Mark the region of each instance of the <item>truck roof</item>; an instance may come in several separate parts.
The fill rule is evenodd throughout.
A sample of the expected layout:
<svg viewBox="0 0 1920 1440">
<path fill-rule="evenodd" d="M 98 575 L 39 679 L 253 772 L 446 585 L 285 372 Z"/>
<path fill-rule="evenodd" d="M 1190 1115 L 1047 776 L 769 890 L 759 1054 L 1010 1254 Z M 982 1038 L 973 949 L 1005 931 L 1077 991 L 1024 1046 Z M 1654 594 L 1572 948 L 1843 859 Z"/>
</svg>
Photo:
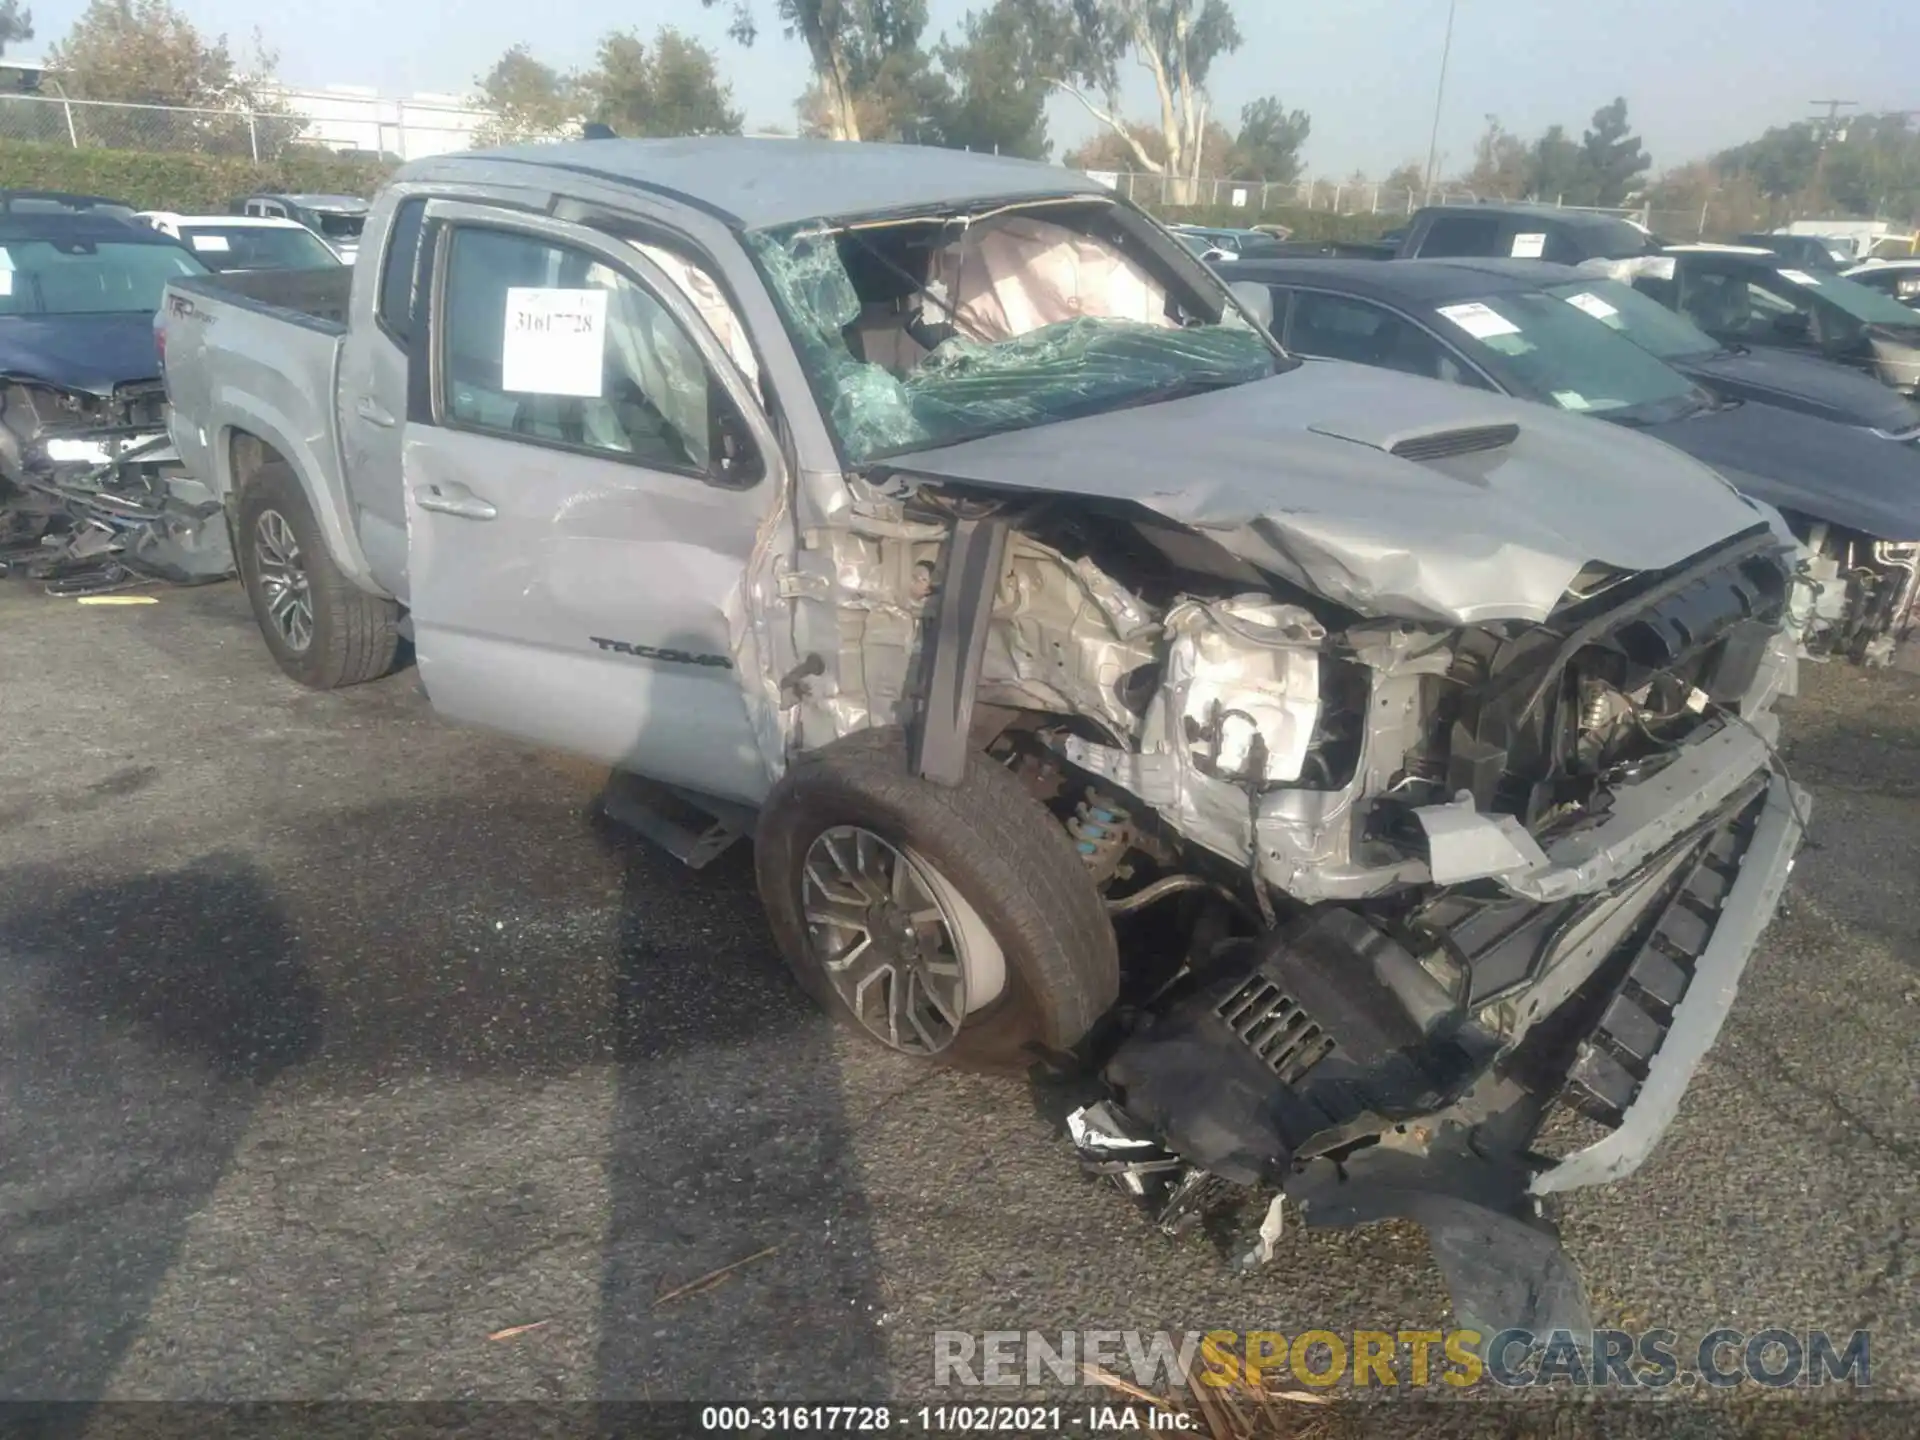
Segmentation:
<svg viewBox="0 0 1920 1440">
<path fill-rule="evenodd" d="M 701 209 L 740 229 L 758 229 L 815 220 L 904 212 L 921 206 L 1076 195 L 1111 196 L 1109 188 L 1082 174 L 1041 163 L 949 149 L 872 143 L 714 137 L 702 138 L 598 140 L 537 144 L 431 157 L 403 167 L 397 179 L 477 178 L 521 165 L 564 170 L 645 190 Z"/>
<path fill-rule="evenodd" d="M 1505 215 L 1551 222 L 1573 228 L 1595 230 L 1630 223 L 1613 213 L 1518 201 L 1483 201 L 1467 203 L 1439 203 L 1421 207 L 1424 212 L 1454 214 Z"/>
<path fill-rule="evenodd" d="M 284 202 L 306 209 L 354 214 L 366 213 L 370 208 L 369 202 L 359 197 L 335 194 L 304 192 L 276 192 L 260 191 L 248 193 L 230 203 L 238 205 L 255 200 L 267 200 Z"/>
</svg>

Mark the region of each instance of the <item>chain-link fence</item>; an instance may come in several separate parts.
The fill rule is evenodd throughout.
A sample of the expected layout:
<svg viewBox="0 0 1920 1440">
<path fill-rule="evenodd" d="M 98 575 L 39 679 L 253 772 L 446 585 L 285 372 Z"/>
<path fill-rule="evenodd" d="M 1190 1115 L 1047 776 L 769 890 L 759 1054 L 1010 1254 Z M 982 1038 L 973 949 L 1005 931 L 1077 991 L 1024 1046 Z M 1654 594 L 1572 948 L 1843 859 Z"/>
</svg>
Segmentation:
<svg viewBox="0 0 1920 1440">
<path fill-rule="evenodd" d="M 277 160 L 293 145 L 399 160 L 472 148 L 489 117 L 450 97 L 391 101 L 348 91 L 288 91 L 255 109 L 199 109 L 93 101 L 48 94 L 0 96 L 0 139 L 84 148 L 221 155 L 257 161 Z M 1436 185 L 1431 191 L 1349 179 L 1271 183 L 1219 177 L 1188 178 L 1146 173 L 1089 171 L 1093 176 L 1140 205 L 1159 210 L 1183 207 L 1243 213 L 1250 225 L 1267 211 L 1308 210 L 1349 217 L 1382 217 L 1382 229 L 1424 205 L 1502 199 L 1455 185 Z M 1726 214 L 1714 204 L 1697 210 L 1621 208 L 1605 212 L 1641 221 L 1666 239 L 1688 240 L 1758 227 L 1764 217 Z M 42 85 L 58 89 L 50 77 Z"/>
<path fill-rule="evenodd" d="M 292 144 L 405 159 L 469 148 L 486 115 L 455 103 L 387 100 L 348 93 L 288 91 L 254 108 L 202 109 L 83 100 L 54 94 L 0 96 L 0 139 L 86 148 L 175 153 L 188 152 L 272 162 Z"/>
<path fill-rule="evenodd" d="M 196 109 L 89 101 L 50 96 L 8 96 L 0 99 L 0 140 L 18 140 L 85 148 L 164 152 L 188 151 L 265 160 L 275 158 L 308 127 L 305 118 L 285 111 Z"/>
<path fill-rule="evenodd" d="M 1308 180 L 1274 183 L 1218 177 L 1187 178 L 1145 173 L 1089 171 L 1094 176 L 1134 202 L 1149 208 L 1188 207 L 1246 210 L 1250 215 L 1277 209 L 1311 209 L 1351 215 L 1407 215 L 1425 204 L 1470 202 L 1485 198 L 1461 187 L 1437 185 L 1430 191 L 1357 180 Z"/>
</svg>

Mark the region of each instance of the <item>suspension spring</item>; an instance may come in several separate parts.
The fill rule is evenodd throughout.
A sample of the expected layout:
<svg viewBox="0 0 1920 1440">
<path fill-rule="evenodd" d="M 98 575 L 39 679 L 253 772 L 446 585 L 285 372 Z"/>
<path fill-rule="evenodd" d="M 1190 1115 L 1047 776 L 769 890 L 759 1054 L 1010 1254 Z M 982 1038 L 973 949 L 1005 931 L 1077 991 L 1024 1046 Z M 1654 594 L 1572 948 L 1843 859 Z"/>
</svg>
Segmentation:
<svg viewBox="0 0 1920 1440">
<path fill-rule="evenodd" d="M 1065 825 L 1082 859 L 1098 884 L 1115 877 L 1132 842 L 1132 823 L 1129 811 L 1090 788 Z"/>
</svg>

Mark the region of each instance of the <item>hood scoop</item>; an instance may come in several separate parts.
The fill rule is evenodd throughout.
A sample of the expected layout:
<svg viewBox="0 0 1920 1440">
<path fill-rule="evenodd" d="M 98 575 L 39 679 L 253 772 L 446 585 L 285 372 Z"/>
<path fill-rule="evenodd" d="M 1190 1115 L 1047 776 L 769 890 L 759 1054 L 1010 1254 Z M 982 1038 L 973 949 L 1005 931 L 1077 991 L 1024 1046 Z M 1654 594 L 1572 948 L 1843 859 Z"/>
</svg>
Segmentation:
<svg viewBox="0 0 1920 1440">
<path fill-rule="evenodd" d="M 1496 425 L 1454 429 L 1402 439 L 1391 446 L 1389 452 L 1396 457 L 1413 461 L 1425 462 L 1502 449 L 1510 446 L 1518 439 L 1519 427 L 1515 424 Z"/>
<path fill-rule="evenodd" d="M 1354 443 L 1407 460 L 1423 462 L 1502 449 L 1514 444 L 1520 436 L 1520 424 L 1503 419 L 1476 425 L 1460 425 L 1461 416 L 1457 405 L 1451 414 L 1433 412 L 1441 407 L 1427 405 L 1428 416 L 1416 417 L 1383 415 L 1377 411 L 1333 419 L 1322 419 L 1305 427 L 1313 433 Z"/>
</svg>

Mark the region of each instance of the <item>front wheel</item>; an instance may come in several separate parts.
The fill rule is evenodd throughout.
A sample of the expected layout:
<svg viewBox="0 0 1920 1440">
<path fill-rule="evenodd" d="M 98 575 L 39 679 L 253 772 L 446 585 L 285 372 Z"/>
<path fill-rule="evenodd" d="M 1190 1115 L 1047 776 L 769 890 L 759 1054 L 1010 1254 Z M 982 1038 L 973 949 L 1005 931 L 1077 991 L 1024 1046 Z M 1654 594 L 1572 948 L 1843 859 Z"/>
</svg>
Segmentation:
<svg viewBox="0 0 1920 1440">
<path fill-rule="evenodd" d="M 763 807 L 755 841 L 759 889 L 782 951 L 803 986 L 845 1026 L 900 1054 L 960 1068 L 1015 1071 L 1078 1042 L 1118 996 L 1119 971 L 1114 933 L 1097 890 L 1063 829 L 1010 773 L 976 756 L 961 786 L 949 790 L 912 774 L 902 733 L 884 730 L 859 733 L 797 760 Z"/>
<path fill-rule="evenodd" d="M 236 563 L 266 645 L 285 674 L 311 689 L 333 689 L 377 678 L 391 670 L 398 647 L 397 605 L 356 588 L 335 566 L 295 472 L 282 461 L 264 465 L 243 489 L 234 530 Z"/>
</svg>

